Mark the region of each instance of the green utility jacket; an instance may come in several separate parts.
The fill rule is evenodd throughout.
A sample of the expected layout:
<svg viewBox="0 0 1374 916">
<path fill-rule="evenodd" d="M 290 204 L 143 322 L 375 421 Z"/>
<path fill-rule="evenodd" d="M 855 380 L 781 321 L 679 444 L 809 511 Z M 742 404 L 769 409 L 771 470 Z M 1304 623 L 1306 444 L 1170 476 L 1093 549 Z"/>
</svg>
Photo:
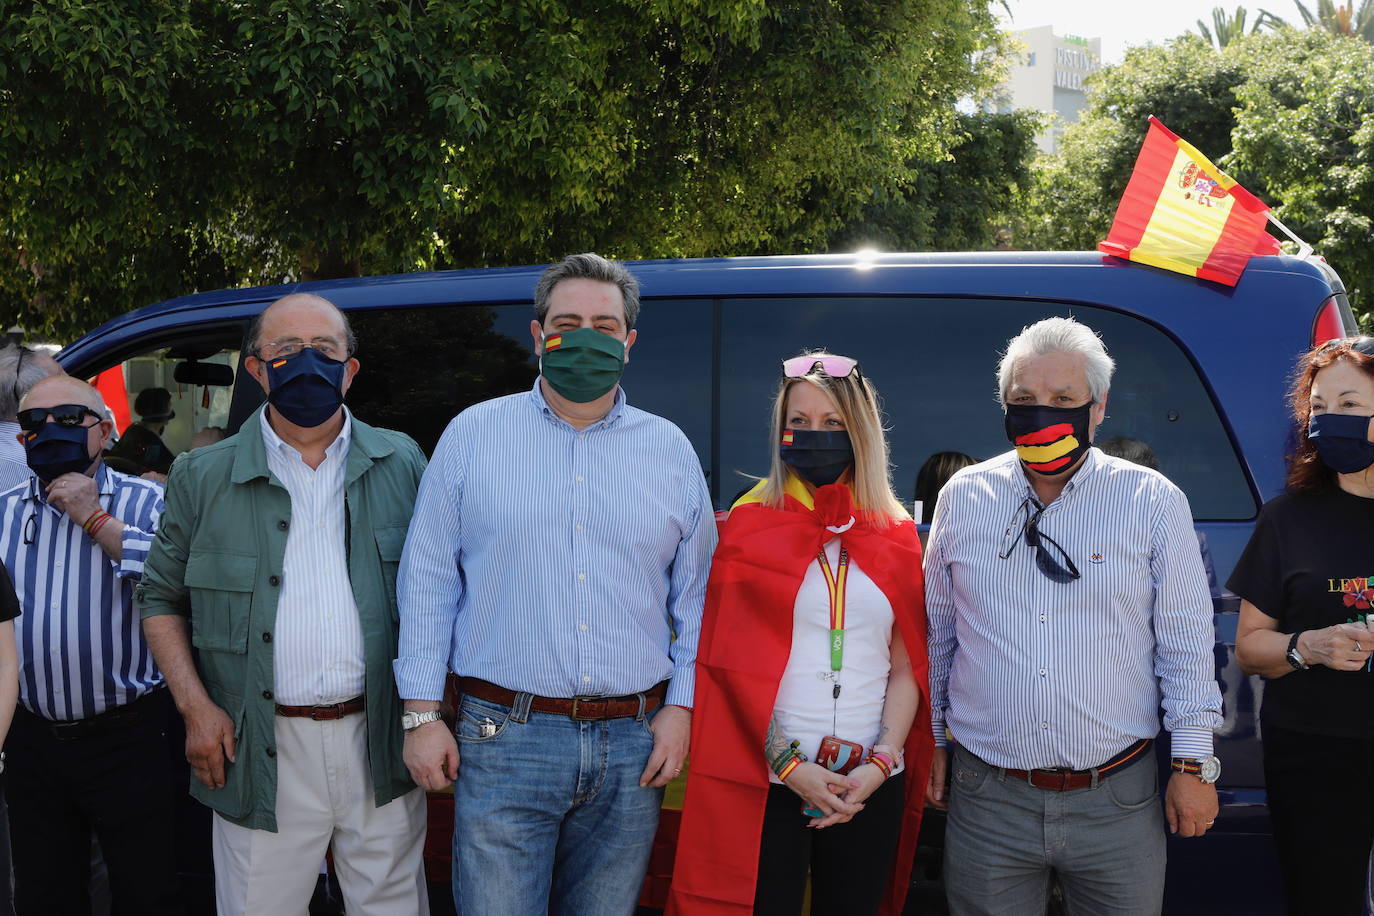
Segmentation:
<svg viewBox="0 0 1374 916">
<path fill-rule="evenodd" d="M 171 468 L 166 490 L 166 508 L 134 598 L 143 618 L 174 613 L 188 616 L 200 674 L 211 699 L 232 717 L 237 744 L 235 764 L 226 762 L 225 787 L 212 790 L 193 777 L 192 795 L 235 824 L 276 832 L 277 769 L 275 755 L 274 655 L 272 643 L 291 508 L 289 493 L 268 468 L 258 410 L 230 439 L 180 455 Z M 365 661 L 368 750 L 376 805 L 382 805 L 414 788 L 402 759 L 401 707 L 392 673 L 399 631 L 395 579 L 425 460 L 417 444 L 404 434 L 371 427 L 353 419 L 345 488 L 349 576 L 361 619 Z"/>
</svg>

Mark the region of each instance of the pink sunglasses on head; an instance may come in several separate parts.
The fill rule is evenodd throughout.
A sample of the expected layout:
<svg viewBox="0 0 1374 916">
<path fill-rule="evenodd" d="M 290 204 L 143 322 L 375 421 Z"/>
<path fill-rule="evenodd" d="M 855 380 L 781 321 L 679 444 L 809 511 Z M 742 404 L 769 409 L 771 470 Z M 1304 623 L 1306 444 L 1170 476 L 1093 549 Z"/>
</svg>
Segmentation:
<svg viewBox="0 0 1374 916">
<path fill-rule="evenodd" d="M 811 355 L 803 355 L 784 360 L 782 364 L 785 378 L 801 378 L 811 373 L 819 366 L 822 371 L 831 378 L 845 378 L 858 369 L 858 360 L 841 356 L 831 356 L 819 357 Z"/>
</svg>

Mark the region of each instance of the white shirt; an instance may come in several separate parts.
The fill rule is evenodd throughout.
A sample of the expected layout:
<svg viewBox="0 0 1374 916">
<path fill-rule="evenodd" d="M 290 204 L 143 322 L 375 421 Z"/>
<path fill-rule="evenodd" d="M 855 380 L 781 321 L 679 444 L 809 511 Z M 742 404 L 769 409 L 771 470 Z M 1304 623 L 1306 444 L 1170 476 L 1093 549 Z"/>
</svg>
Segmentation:
<svg viewBox="0 0 1374 916">
<path fill-rule="evenodd" d="M 269 425 L 266 409 L 261 413 L 261 426 L 269 469 L 290 493 L 291 511 L 274 635 L 274 691 L 276 702 L 285 705 L 321 705 L 341 702 L 364 694 L 365 681 L 364 648 L 359 614 L 349 578 L 345 534 L 345 482 L 351 437 L 351 416 L 345 408 L 343 430 L 327 448 L 325 460 L 312 471 L 295 448 L 284 442 Z"/>
<path fill-rule="evenodd" d="M 809 564 L 795 601 L 791 650 L 775 701 L 774 716 L 781 734 L 800 741 L 800 750 L 814 761 L 822 738 L 831 735 L 863 745 L 867 750 L 874 744 L 880 728 L 890 669 L 890 648 L 894 619 L 890 601 L 850 557 L 847 581 L 843 661 L 837 679 L 831 671 L 829 593 L 824 575 L 815 559 Z M 825 550 L 833 574 L 838 571 L 841 537 L 830 539 Z M 832 697 L 836 679 L 843 686 L 839 699 Z M 779 783 L 777 777 L 770 772 L 770 782 Z"/>
<path fill-rule="evenodd" d="M 27 464 L 26 451 L 16 438 L 22 432 L 17 422 L 9 421 L 0 421 L 0 492 L 13 488 L 28 481 L 33 475 Z"/>
</svg>

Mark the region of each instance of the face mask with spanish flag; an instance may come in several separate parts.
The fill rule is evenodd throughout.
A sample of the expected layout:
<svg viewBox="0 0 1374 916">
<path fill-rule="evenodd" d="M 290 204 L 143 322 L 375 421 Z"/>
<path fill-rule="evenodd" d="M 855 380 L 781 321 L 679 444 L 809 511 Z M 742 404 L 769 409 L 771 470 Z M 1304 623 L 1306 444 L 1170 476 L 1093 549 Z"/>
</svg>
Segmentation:
<svg viewBox="0 0 1374 916">
<path fill-rule="evenodd" d="M 1006 405 L 1005 431 L 1025 468 L 1043 475 L 1056 474 L 1071 466 L 1083 456 L 1090 446 L 1090 412 L 1093 405 L 1091 401 L 1083 406 L 1070 408 L 1029 405 Z"/>
</svg>

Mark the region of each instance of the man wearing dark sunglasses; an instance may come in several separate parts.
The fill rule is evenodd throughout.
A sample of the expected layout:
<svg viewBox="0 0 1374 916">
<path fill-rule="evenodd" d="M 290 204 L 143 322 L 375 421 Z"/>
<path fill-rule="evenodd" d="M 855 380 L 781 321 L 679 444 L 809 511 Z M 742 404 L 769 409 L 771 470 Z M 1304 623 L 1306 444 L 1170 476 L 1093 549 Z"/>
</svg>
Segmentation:
<svg viewBox="0 0 1374 916">
<path fill-rule="evenodd" d="M 166 729 L 171 704 L 131 603 L 134 584 L 139 580 L 163 505 L 159 485 L 105 468 L 100 455 L 113 427 L 98 391 L 79 380 L 60 375 L 38 381 L 19 403 L 19 439 L 34 477 L 0 495 L 0 559 L 11 572 L 23 611 L 15 628 L 20 662 L 20 703 L 7 744 L 6 791 L 12 829 L 21 840 L 13 848 L 16 910 L 21 913 L 89 913 L 88 884 L 90 837 L 94 829 L 105 859 L 114 907 L 120 912 L 162 914 L 180 913 L 172 845 L 173 797 Z"/>
<path fill-rule="evenodd" d="M 1067 913 L 1159 914 L 1162 905 L 1166 828 L 1184 837 L 1204 835 L 1218 813 L 1211 731 L 1222 721 L 1212 659 L 1213 631 L 1209 588 L 1185 495 L 1156 471 L 1102 453 L 1090 444 L 1103 419 L 1114 364 L 1094 332 L 1070 318 L 1049 318 L 1028 327 L 1011 341 L 998 369 L 1010 452 L 958 472 L 940 494 L 925 561 L 929 630 L 931 698 L 937 745 L 928 799 L 950 811 L 945 841 L 945 885 L 954 915 L 1044 913 L 1052 873 L 1058 874 Z M 1161 813 L 1152 745 L 1162 704 L 1175 766 Z"/>
</svg>

